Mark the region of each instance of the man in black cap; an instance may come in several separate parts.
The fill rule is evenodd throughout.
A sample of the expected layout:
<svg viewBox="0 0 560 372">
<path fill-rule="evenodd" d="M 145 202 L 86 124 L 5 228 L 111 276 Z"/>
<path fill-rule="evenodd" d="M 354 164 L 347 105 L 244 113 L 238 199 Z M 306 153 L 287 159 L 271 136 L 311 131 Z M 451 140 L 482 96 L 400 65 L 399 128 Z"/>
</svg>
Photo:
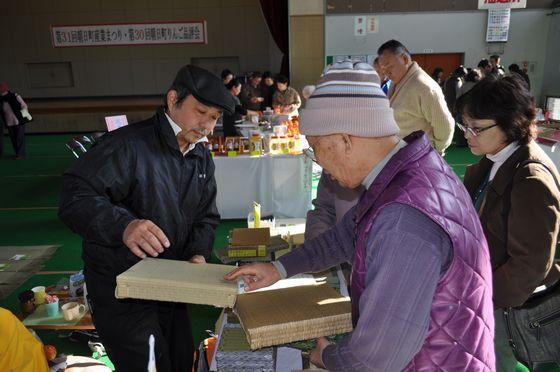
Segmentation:
<svg viewBox="0 0 560 372">
<path fill-rule="evenodd" d="M 153 257 L 187 261 L 203 264 L 209 259 L 214 239 L 214 232 L 220 218 L 215 204 L 216 190 L 213 161 L 209 152 L 200 142 L 212 131 L 223 110 L 233 112 L 235 103 L 219 79 L 208 71 L 189 65 L 180 69 L 165 98 L 165 107 L 160 108 L 152 118 L 114 131 L 103 136 L 101 141 L 71 166 L 63 175 L 59 214 L 60 219 L 83 238 L 84 273 L 93 312 L 93 321 L 111 360 L 119 371 L 139 371 L 147 369 L 149 354 L 148 339 L 152 333 L 155 337 L 155 356 L 158 371 L 191 371 L 194 348 L 186 304 L 151 301 L 119 300 L 114 297 L 117 276 L 145 257 Z"/>
</svg>

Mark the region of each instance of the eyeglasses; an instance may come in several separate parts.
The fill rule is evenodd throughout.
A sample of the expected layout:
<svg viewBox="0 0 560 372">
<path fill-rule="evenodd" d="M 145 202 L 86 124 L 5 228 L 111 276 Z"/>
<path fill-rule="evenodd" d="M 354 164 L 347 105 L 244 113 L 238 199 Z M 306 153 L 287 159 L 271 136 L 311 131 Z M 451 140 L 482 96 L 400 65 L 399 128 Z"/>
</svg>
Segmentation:
<svg viewBox="0 0 560 372">
<path fill-rule="evenodd" d="M 475 137 L 479 135 L 481 133 L 485 131 L 494 127 L 498 126 L 498 124 L 494 124 L 490 126 L 486 127 L 479 128 L 471 127 L 464 125 L 465 124 L 456 123 L 460 130 L 464 132 L 466 134 L 467 130 L 469 132 L 468 133 Z"/>
<path fill-rule="evenodd" d="M 317 162 L 314 151 L 312 151 L 314 150 L 310 147 L 302 150 L 303 154 L 312 161 L 316 163 L 318 163 Z"/>
</svg>

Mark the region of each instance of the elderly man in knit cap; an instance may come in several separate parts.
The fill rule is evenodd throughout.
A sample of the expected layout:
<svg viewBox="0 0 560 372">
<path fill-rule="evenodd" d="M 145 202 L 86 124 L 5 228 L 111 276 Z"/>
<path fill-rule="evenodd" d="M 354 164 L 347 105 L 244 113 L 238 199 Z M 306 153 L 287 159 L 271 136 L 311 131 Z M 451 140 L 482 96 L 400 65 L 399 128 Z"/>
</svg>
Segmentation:
<svg viewBox="0 0 560 372">
<path fill-rule="evenodd" d="M 378 76 L 370 65 L 362 63 L 341 62 L 327 68 L 321 77 L 301 116 L 301 132 L 306 134 L 317 161 L 342 187 L 353 188 L 362 185 L 366 190 L 357 205 L 349 211 L 335 227 L 272 263 L 250 264 L 237 269 L 226 276 L 228 280 L 243 277 L 249 290 L 257 289 L 302 272 L 316 272 L 346 261 L 353 261 L 351 289 L 353 331 L 338 344 L 332 346 L 322 337 L 311 354 L 312 363 L 332 371 L 377 371 L 447 370 L 494 371 L 492 287 L 489 253 L 480 223 L 469 197 L 461 182 L 431 145 L 426 133 L 416 132 L 401 140 L 387 99 L 380 88 Z"/>
<path fill-rule="evenodd" d="M 212 130 L 224 110 L 233 113 L 235 101 L 218 77 L 199 67 L 188 65 L 179 70 L 164 99 L 165 107 L 160 107 L 152 118 L 111 132 L 103 136 L 101 141 L 71 166 L 63 175 L 59 214 L 62 221 L 83 238 L 84 275 L 93 310 L 93 320 L 110 358 L 118 371 L 144 371 L 149 362 L 148 338 L 153 334 L 155 338 L 155 359 L 158 371 L 192 371 L 194 347 L 186 304 L 152 301 L 119 300 L 115 298 L 116 277 L 144 258 L 149 257 L 186 261 L 203 265 L 209 258 L 214 240 L 215 229 L 220 219 L 215 202 L 217 190 L 211 153 L 201 143 Z"/>
</svg>

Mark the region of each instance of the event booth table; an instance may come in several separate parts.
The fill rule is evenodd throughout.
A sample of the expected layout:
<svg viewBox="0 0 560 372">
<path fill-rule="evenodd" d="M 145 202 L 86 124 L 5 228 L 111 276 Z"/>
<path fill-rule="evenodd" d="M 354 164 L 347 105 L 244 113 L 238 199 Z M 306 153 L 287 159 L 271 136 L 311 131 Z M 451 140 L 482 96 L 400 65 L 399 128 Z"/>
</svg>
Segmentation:
<svg viewBox="0 0 560 372">
<path fill-rule="evenodd" d="M 215 174 L 217 185 L 217 206 L 222 219 L 247 218 L 248 214 L 252 209 L 252 202 L 256 201 L 262 205 L 262 214 L 271 213 L 277 218 L 288 218 L 305 217 L 307 212 L 311 207 L 312 171 L 312 161 L 303 155 L 267 155 L 256 157 L 242 155 L 233 157 L 215 156 L 214 161 L 216 167 Z"/>
<path fill-rule="evenodd" d="M 560 171 L 560 131 L 558 128 L 560 125 L 560 123 L 553 123 L 546 125 L 542 124 L 539 126 L 537 142 L 539 145 L 551 159 Z"/>
</svg>

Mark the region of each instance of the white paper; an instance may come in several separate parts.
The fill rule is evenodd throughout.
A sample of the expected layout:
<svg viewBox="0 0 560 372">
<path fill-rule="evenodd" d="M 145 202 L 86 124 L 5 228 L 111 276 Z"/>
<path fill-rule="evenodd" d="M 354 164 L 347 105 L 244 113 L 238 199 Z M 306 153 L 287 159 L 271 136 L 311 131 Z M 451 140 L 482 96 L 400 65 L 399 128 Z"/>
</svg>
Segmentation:
<svg viewBox="0 0 560 372">
<path fill-rule="evenodd" d="M 276 366 L 276 371 L 287 371 L 300 370 L 303 368 L 302 361 L 301 351 L 297 349 L 286 347 L 277 347 Z"/>
<path fill-rule="evenodd" d="M 219 345 L 221 336 L 222 336 L 224 328 L 227 323 L 227 314 L 223 313 L 222 321 L 221 326 L 218 332 L 217 338 L 215 343 L 216 347 L 214 351 L 213 355 L 209 369 L 211 370 L 209 371 L 217 371 L 217 361 L 216 363 L 217 346 Z"/>
<path fill-rule="evenodd" d="M 271 286 L 252 291 L 246 293 L 251 293 L 260 292 L 279 289 L 310 285 L 316 285 L 317 283 L 316 278 L 309 274 L 299 274 L 289 278 L 280 280 Z"/>
<path fill-rule="evenodd" d="M 10 260 L 17 261 L 21 260 L 26 258 L 26 255 L 24 254 L 17 254 L 13 256 L 10 259 Z"/>
<path fill-rule="evenodd" d="M 367 21 L 367 17 L 365 16 L 355 16 L 354 19 L 354 32 L 355 36 L 364 36 L 366 35 Z"/>
<path fill-rule="evenodd" d="M 346 297 L 350 297 L 348 290 L 348 286 L 342 270 L 340 266 L 337 269 L 337 276 L 339 280 L 340 292 L 342 296 Z"/>
<path fill-rule="evenodd" d="M 478 9 L 501 9 L 522 8 L 526 8 L 527 0 L 478 0 Z"/>
<path fill-rule="evenodd" d="M 486 42 L 506 42 L 508 39 L 509 30 L 511 13 L 511 9 L 492 9 L 488 11 L 488 22 L 487 27 Z"/>
<path fill-rule="evenodd" d="M 183 43 L 192 44 L 203 44 L 207 42 L 206 35 L 206 21 L 196 21 L 192 22 L 175 22 L 107 24 L 79 25 L 51 25 L 52 41 L 53 47 L 80 47 L 110 45 L 136 45 L 159 44 L 179 44 Z"/>
<path fill-rule="evenodd" d="M 378 33 L 379 31 L 379 18 L 376 16 L 369 16 L 367 19 L 367 33 Z"/>
</svg>

